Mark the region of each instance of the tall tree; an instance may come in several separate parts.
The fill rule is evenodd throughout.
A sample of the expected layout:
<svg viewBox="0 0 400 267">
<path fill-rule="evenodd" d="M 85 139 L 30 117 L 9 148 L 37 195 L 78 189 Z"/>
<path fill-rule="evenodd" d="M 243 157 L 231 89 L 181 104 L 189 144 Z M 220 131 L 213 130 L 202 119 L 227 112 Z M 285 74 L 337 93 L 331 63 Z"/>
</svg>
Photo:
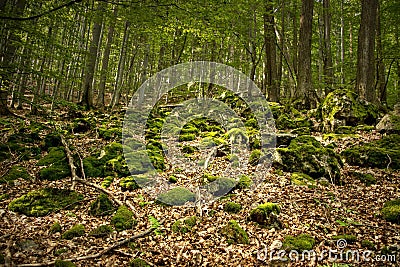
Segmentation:
<svg viewBox="0 0 400 267">
<path fill-rule="evenodd" d="M 332 61 L 331 42 L 331 19 L 330 4 L 330 0 L 323 0 L 323 21 L 324 29 L 323 34 L 324 32 L 323 45 L 323 70 L 325 85 L 325 93 L 328 94 L 332 90 L 333 80 L 333 65 Z"/>
<path fill-rule="evenodd" d="M 376 29 L 378 0 L 361 0 L 361 20 L 358 38 L 357 66 L 356 83 L 356 91 L 362 99 L 372 102 L 376 101 L 375 80 L 375 60 L 374 56 L 375 42 L 375 35 Z"/>
<path fill-rule="evenodd" d="M 298 56 L 299 59 L 298 64 L 298 86 L 295 95 L 297 99 L 301 99 L 301 103 L 302 107 L 307 108 L 314 107 L 316 104 L 316 98 L 312 83 L 311 60 L 311 48 L 312 30 L 313 12 L 314 0 L 302 0 L 302 13 L 300 19 L 299 51 Z"/>
</svg>

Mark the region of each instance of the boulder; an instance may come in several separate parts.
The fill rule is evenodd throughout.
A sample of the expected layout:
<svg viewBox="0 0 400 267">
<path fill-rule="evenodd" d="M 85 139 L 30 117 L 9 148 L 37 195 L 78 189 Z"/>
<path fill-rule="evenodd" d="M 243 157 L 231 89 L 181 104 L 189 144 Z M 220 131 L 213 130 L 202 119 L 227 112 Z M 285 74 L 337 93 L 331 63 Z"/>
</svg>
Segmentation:
<svg viewBox="0 0 400 267">
<path fill-rule="evenodd" d="M 400 104 L 396 104 L 394 108 L 394 111 L 390 113 L 385 115 L 379 122 L 376 126 L 376 130 L 380 132 L 387 133 L 395 133 L 400 134 Z"/>
</svg>

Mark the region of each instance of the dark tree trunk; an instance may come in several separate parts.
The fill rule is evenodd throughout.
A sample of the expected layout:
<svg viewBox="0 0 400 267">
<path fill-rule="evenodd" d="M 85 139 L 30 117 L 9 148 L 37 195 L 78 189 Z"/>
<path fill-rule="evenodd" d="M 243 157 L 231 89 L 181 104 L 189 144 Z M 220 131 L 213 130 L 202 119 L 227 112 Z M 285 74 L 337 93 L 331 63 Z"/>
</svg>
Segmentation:
<svg viewBox="0 0 400 267">
<path fill-rule="evenodd" d="M 323 50 L 323 68 L 324 80 L 326 85 L 325 90 L 325 94 L 328 94 L 331 90 L 332 92 L 333 78 L 333 65 L 332 61 L 331 42 L 330 34 L 331 30 L 331 14 L 329 8 L 330 10 L 330 0 L 324 0 L 323 3 L 323 10 L 324 38 L 323 45 L 324 43 Z"/>
</svg>

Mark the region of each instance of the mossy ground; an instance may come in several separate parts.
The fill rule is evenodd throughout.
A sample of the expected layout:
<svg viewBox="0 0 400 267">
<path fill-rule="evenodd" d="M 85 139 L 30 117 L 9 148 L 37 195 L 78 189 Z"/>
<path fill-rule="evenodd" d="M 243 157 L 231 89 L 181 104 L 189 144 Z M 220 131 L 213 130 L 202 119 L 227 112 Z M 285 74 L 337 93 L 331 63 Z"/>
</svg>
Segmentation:
<svg viewBox="0 0 400 267">
<path fill-rule="evenodd" d="M 33 179 L 32 178 L 32 177 L 27 171 L 24 167 L 18 165 L 14 165 L 3 177 L 0 178 L 0 183 L 8 183 L 12 184 L 13 182 L 14 181 L 21 178 L 27 180 Z"/>
<path fill-rule="evenodd" d="M 61 237 L 64 239 L 72 239 L 75 237 L 79 237 L 84 235 L 85 233 L 85 229 L 84 225 L 80 224 L 77 224 L 73 226 L 68 230 L 63 233 Z"/>
<path fill-rule="evenodd" d="M 287 251 L 291 251 L 294 250 L 298 252 L 301 252 L 306 250 L 310 250 L 314 247 L 315 243 L 315 239 L 311 236 L 307 234 L 301 234 L 295 237 L 290 235 L 285 237 L 283 242 L 282 243 L 282 248 Z"/>
<path fill-rule="evenodd" d="M 45 188 L 38 190 L 29 192 L 28 194 L 24 195 L 19 198 L 14 200 L 9 204 L 8 208 L 13 211 L 22 213 L 28 216 L 44 216 L 54 211 L 66 208 L 72 208 L 77 205 L 80 200 L 84 199 L 82 195 L 70 190 L 65 189 L 51 188 Z"/>
<path fill-rule="evenodd" d="M 243 230 L 239 224 L 234 220 L 230 220 L 227 225 L 226 225 L 222 228 L 221 233 L 226 237 L 228 244 L 249 244 L 249 239 L 248 235 L 245 230 Z"/>
<path fill-rule="evenodd" d="M 101 194 L 90 204 L 89 213 L 90 214 L 96 216 L 108 215 L 112 213 L 114 210 L 113 204 L 111 200 L 109 199 L 107 195 L 103 194 Z"/>
<path fill-rule="evenodd" d="M 400 224 L 400 199 L 395 199 L 397 200 L 386 201 L 381 211 L 382 214 L 384 219 L 391 222 L 395 223 Z"/>
<path fill-rule="evenodd" d="M 274 227 L 281 228 L 282 224 L 279 220 L 276 215 L 280 214 L 280 208 L 277 203 L 266 202 L 268 203 L 261 204 L 259 205 L 255 208 L 251 210 L 249 216 L 249 220 L 257 223 L 260 225 L 267 227 Z"/>
<path fill-rule="evenodd" d="M 185 188 L 181 187 L 175 187 L 169 191 L 161 194 L 157 197 L 157 201 L 160 203 L 170 205 L 175 205 L 177 206 L 182 205 L 188 202 L 193 202 L 195 199 L 195 194 L 193 193 L 189 190 Z"/>
<path fill-rule="evenodd" d="M 109 225 L 101 225 L 91 231 L 90 233 L 89 231 L 89 236 L 99 237 L 103 237 L 108 235 L 113 232 L 113 228 Z"/>
<path fill-rule="evenodd" d="M 117 231 L 127 230 L 132 228 L 137 223 L 135 219 L 133 217 L 134 215 L 132 211 L 125 206 L 120 206 L 117 211 L 112 218 L 111 221 Z"/>
</svg>

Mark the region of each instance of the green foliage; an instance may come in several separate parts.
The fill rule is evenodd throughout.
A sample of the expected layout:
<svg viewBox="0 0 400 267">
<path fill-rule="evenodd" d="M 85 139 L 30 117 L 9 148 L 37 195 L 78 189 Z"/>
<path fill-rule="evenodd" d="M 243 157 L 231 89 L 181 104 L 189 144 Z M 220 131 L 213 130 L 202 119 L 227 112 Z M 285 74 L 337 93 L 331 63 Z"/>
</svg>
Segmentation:
<svg viewBox="0 0 400 267">
<path fill-rule="evenodd" d="M 75 267 L 77 266 L 73 263 L 69 261 L 60 260 L 56 260 L 54 266 L 55 267 Z"/>
<path fill-rule="evenodd" d="M 13 183 L 13 181 L 18 179 L 21 178 L 26 180 L 30 180 L 32 178 L 30 174 L 28 173 L 24 167 L 18 165 L 14 165 L 3 177 L 0 178 L 0 183 Z"/>
<path fill-rule="evenodd" d="M 110 225 L 101 225 L 91 231 L 90 233 L 89 231 L 89 236 L 99 237 L 103 237 L 108 235 L 114 231 Z"/>
<path fill-rule="evenodd" d="M 183 205 L 187 202 L 193 202 L 195 199 L 195 194 L 188 190 L 188 189 L 181 187 L 176 187 L 166 192 L 161 194 L 157 197 L 157 201 L 158 203 L 162 203 L 168 205 L 174 205 L 178 206 Z"/>
<path fill-rule="evenodd" d="M 3 254 L 1 252 L 0 254 L 0 264 L 5 264 L 5 259 Z"/>
<path fill-rule="evenodd" d="M 344 234 L 342 235 L 338 235 L 332 236 L 333 241 L 334 240 L 338 240 L 342 239 L 348 241 L 346 242 L 350 244 L 353 243 L 357 241 L 357 237 L 353 235 Z"/>
<path fill-rule="evenodd" d="M 89 214 L 95 216 L 109 215 L 110 214 L 114 211 L 113 203 L 112 202 L 108 197 L 108 196 L 102 193 L 90 204 Z"/>
<path fill-rule="evenodd" d="M 218 178 L 214 181 L 206 185 L 206 187 L 207 191 L 216 196 L 221 196 L 226 194 L 230 192 L 234 189 L 236 185 L 236 181 L 235 180 L 230 178 L 221 177 L 219 178 Z"/>
<path fill-rule="evenodd" d="M 390 168 L 396 170 L 400 169 L 400 135 L 392 134 L 393 135 L 388 135 L 379 140 L 374 141 L 361 145 L 357 145 L 344 150 L 341 154 L 349 164 L 365 167 L 375 167 L 383 169 Z"/>
<path fill-rule="evenodd" d="M 226 237 L 228 244 L 249 244 L 249 239 L 248 235 L 245 230 L 242 229 L 238 223 L 234 220 L 230 220 L 227 225 L 226 225 L 222 228 L 221 233 Z"/>
<path fill-rule="evenodd" d="M 136 258 L 132 260 L 129 263 L 129 267 L 150 267 L 150 266 L 145 260 L 138 258 Z"/>
<path fill-rule="evenodd" d="M 28 216 L 44 216 L 50 213 L 67 207 L 72 208 L 75 204 L 83 199 L 83 196 L 71 190 L 54 188 L 44 188 L 39 190 L 33 191 L 14 200 L 9 204 L 8 208 L 13 211 L 22 213 Z"/>
<path fill-rule="evenodd" d="M 246 175 L 241 175 L 238 182 L 235 187 L 235 189 L 243 189 L 248 188 L 250 187 L 252 183 L 252 179 Z"/>
<path fill-rule="evenodd" d="M 53 147 L 49 149 L 49 153 L 44 157 L 38 161 L 37 166 L 48 166 L 39 171 L 39 176 L 41 179 L 52 180 L 57 180 L 62 179 L 71 175 L 70 166 L 68 165 L 68 161 L 63 147 Z"/>
<path fill-rule="evenodd" d="M 133 217 L 134 215 L 132 211 L 125 206 L 120 206 L 117 211 L 112 218 L 111 221 L 117 231 L 120 231 L 130 229 L 137 223 L 135 219 Z"/>
<path fill-rule="evenodd" d="M 382 214 L 384 219 L 391 222 L 395 223 L 400 224 L 400 199 L 395 199 L 397 200 L 386 201 L 381 211 Z"/>
<path fill-rule="evenodd" d="M 309 235 L 307 234 L 301 234 L 295 237 L 291 236 L 290 235 L 285 237 L 283 242 L 282 243 L 282 248 L 287 251 L 295 250 L 296 251 L 301 252 L 305 250 L 311 250 L 313 247 L 315 243 L 315 239 Z"/>
<path fill-rule="evenodd" d="M 238 213 L 242 208 L 243 207 L 239 204 L 234 202 L 228 202 L 224 204 L 224 208 L 223 208 L 225 212 L 232 213 Z"/>
<path fill-rule="evenodd" d="M 280 228 L 282 227 L 281 223 L 276 216 L 280 213 L 280 208 L 277 203 L 266 202 L 268 203 L 261 204 L 259 205 L 255 208 L 250 211 L 249 220 L 257 223 L 260 225 L 268 227 L 275 227 Z"/>
<path fill-rule="evenodd" d="M 61 226 L 59 222 L 55 222 L 51 227 L 50 229 L 50 233 L 52 233 L 61 232 L 62 228 L 61 230 Z"/>
<path fill-rule="evenodd" d="M 59 256 L 64 253 L 68 252 L 68 248 L 64 248 L 66 247 L 62 248 L 61 248 L 54 251 L 53 253 L 55 256 Z"/>
<path fill-rule="evenodd" d="M 85 233 L 85 229 L 84 225 L 80 224 L 77 224 L 73 226 L 68 230 L 63 233 L 62 236 L 63 239 L 69 239 L 69 240 L 74 238 L 75 237 L 79 237 L 84 235 Z"/>
</svg>

